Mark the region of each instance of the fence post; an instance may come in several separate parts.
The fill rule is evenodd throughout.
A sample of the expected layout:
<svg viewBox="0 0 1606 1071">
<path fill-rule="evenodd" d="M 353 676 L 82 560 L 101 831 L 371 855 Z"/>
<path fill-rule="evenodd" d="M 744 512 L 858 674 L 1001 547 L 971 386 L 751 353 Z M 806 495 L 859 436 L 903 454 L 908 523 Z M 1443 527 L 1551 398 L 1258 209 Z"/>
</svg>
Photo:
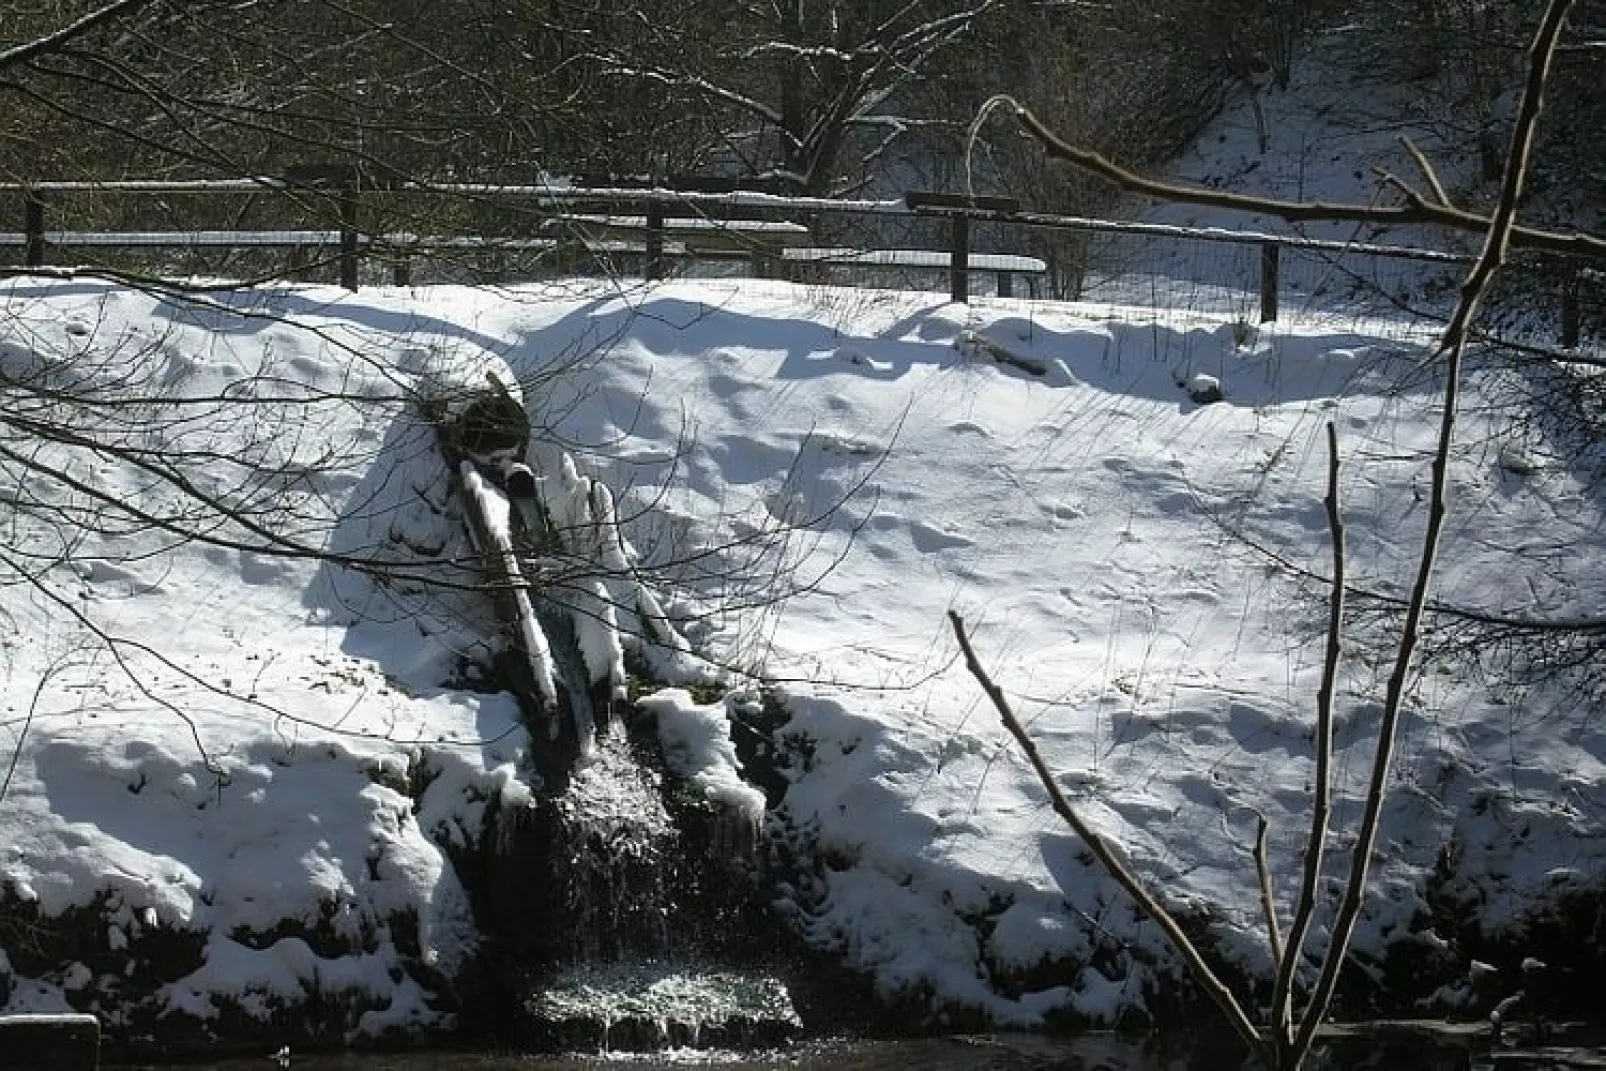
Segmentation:
<svg viewBox="0 0 1606 1071">
<path fill-rule="evenodd" d="M 661 202 L 651 200 L 646 207 L 646 252 L 645 277 L 649 280 L 657 280 L 664 277 L 664 209 Z"/>
<path fill-rule="evenodd" d="M 1260 323 L 1275 321 L 1278 317 L 1278 303 L 1280 252 L 1280 246 L 1274 242 L 1262 243 L 1261 272 Z"/>
<path fill-rule="evenodd" d="M 951 300 L 956 303 L 968 303 L 969 281 L 969 269 L 970 221 L 967 213 L 960 211 L 953 216 L 951 235 L 950 259 L 951 267 Z"/>
<path fill-rule="evenodd" d="M 356 165 L 346 163 L 313 162 L 287 165 L 284 171 L 284 180 L 292 186 L 307 188 L 333 197 L 338 223 L 340 284 L 347 290 L 358 290 L 358 253 L 359 243 L 358 192 L 361 184 L 360 173 Z"/>
<path fill-rule="evenodd" d="M 1568 273 L 1562 289 L 1561 331 L 1560 345 L 1564 349 L 1574 349 L 1579 345 L 1581 329 L 1580 291 L 1581 287 L 1580 272 L 1575 269 Z"/>
<path fill-rule="evenodd" d="M 45 206 L 42 197 L 38 194 L 31 191 L 25 194 L 24 211 L 24 264 L 28 267 L 41 267 L 45 260 Z"/>
<path fill-rule="evenodd" d="M 358 179 L 354 168 L 350 177 L 339 186 L 337 192 L 337 206 L 340 228 L 340 286 L 354 292 L 358 290 L 358 208 Z"/>
</svg>

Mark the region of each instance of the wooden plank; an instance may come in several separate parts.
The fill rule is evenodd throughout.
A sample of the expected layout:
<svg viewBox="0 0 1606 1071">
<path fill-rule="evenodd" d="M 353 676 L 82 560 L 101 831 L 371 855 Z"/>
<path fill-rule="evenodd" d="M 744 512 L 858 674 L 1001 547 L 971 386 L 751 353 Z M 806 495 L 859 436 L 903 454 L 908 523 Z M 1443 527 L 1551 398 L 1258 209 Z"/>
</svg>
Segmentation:
<svg viewBox="0 0 1606 1071">
<path fill-rule="evenodd" d="M 683 232 L 689 234 L 700 234 L 712 231 L 738 233 L 752 235 L 787 234 L 807 235 L 807 226 L 788 221 L 745 219 L 723 219 L 711 217 L 665 217 L 662 228 L 667 232 Z M 587 213 L 566 213 L 554 216 L 542 223 L 545 229 L 566 225 L 590 226 L 602 229 L 643 230 L 648 228 L 648 217 L 643 215 Z"/>
<path fill-rule="evenodd" d="M 283 170 L 283 180 L 292 184 L 317 188 L 352 188 L 358 185 L 361 175 L 357 165 L 345 162 L 315 162 L 288 165 Z"/>
<path fill-rule="evenodd" d="M 710 258 L 747 257 L 755 260 L 755 274 L 764 275 L 766 263 L 774 263 L 784 249 L 809 237 L 808 227 L 791 221 L 755 219 L 726 219 L 702 216 L 663 218 L 661 233 L 682 242 L 687 257 L 705 256 Z M 553 230 L 561 228 L 591 242 L 604 235 L 616 236 L 653 235 L 650 216 L 602 213 L 563 213 L 545 222 L 542 229 Z"/>
<path fill-rule="evenodd" d="M 203 231 L 181 232 L 119 231 L 46 231 L 43 236 L 45 245 L 84 248 L 124 247 L 131 248 L 192 248 L 338 246 L 340 242 L 340 230 L 321 231 Z M 27 235 L 16 232 L 0 232 L 0 246 L 21 246 L 26 244 Z"/>
<path fill-rule="evenodd" d="M 858 249 L 843 247 L 795 247 L 782 250 L 781 257 L 789 262 L 852 266 L 948 269 L 953 265 L 949 252 L 938 250 L 884 249 Z M 1026 274 L 1044 274 L 1047 270 L 1046 262 L 1038 258 L 1009 254 L 982 254 L 972 253 L 967 260 L 971 271 L 1002 271 Z"/>
<path fill-rule="evenodd" d="M 317 231 L 92 232 L 88 231 L 44 232 L 43 239 L 47 245 L 84 248 L 209 248 L 332 247 L 340 245 L 341 233 L 335 230 Z M 474 235 L 452 236 L 415 236 L 402 233 L 360 237 L 360 244 L 371 249 L 402 251 L 463 249 L 468 250 L 549 251 L 566 244 L 563 240 L 552 238 L 508 238 Z M 647 250 L 643 241 L 573 239 L 574 243 L 596 253 L 641 254 Z M 29 237 L 23 232 L 0 232 L 0 247 L 25 247 Z M 684 242 L 665 242 L 665 255 L 686 256 L 690 252 Z"/>
<path fill-rule="evenodd" d="M 447 236 L 419 236 L 402 233 L 380 235 L 370 240 L 371 248 L 402 252 L 455 250 L 533 252 L 552 251 L 566 246 L 579 247 L 594 254 L 628 255 L 643 255 L 648 251 L 645 240 L 635 240 L 573 237 L 566 239 L 548 237 L 526 238 L 473 235 Z M 663 246 L 664 256 L 684 257 L 690 254 L 685 242 L 666 241 Z"/>
<path fill-rule="evenodd" d="M 908 191 L 905 196 L 905 203 L 911 211 L 947 214 L 963 214 L 973 211 L 1008 214 L 1018 212 L 1021 208 L 1019 199 L 999 196 L 974 196 L 926 191 Z"/>
</svg>

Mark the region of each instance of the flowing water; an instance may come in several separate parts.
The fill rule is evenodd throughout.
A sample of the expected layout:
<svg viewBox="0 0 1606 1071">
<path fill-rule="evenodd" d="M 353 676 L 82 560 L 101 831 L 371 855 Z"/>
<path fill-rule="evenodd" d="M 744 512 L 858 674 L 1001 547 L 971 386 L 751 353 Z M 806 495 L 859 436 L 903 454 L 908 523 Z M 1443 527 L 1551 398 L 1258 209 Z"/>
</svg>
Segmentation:
<svg viewBox="0 0 1606 1071">
<path fill-rule="evenodd" d="M 1096 1039 L 1070 1044 L 1024 1039 L 935 1039 L 914 1041 L 860 1042 L 836 1041 L 813 1044 L 783 1053 L 737 1055 L 684 1050 L 633 1057 L 536 1057 L 488 1054 L 443 1054 L 294 1059 L 290 1066 L 295 1071 L 683 1071 L 689 1067 L 716 1071 L 1034 1071 L 1051 1068 L 1072 1071 L 1170 1071 L 1190 1065 L 1147 1061 L 1141 1044 Z M 215 1064 L 195 1071 L 272 1071 L 273 1062 L 260 1059 Z M 1199 1068 L 1230 1069 L 1230 1064 L 1199 1064 Z"/>
<path fill-rule="evenodd" d="M 577 964 L 611 962 L 634 955 L 649 957 L 667 953 L 670 942 L 669 919 L 674 906 L 667 876 L 680 851 L 678 831 L 665 806 L 660 779 L 637 762 L 618 726 L 597 741 L 557 803 L 565 887 L 562 892 L 563 926 L 573 939 L 566 959 Z"/>
<path fill-rule="evenodd" d="M 550 939 L 528 959 L 529 977 L 512 1035 L 525 1048 L 541 1051 L 657 1051 L 673 1048 L 761 1048 L 786 1044 L 801 1035 L 802 1025 L 786 985 L 737 940 L 753 931 L 741 914 L 765 903 L 740 894 L 728 868 L 755 867 L 750 836 L 744 858 L 732 858 L 732 838 L 721 835 L 722 814 L 673 804 L 675 789 L 617 725 L 600 733 L 553 804 L 545 857 L 536 867 L 544 876 L 537 917 L 549 920 Z"/>
<path fill-rule="evenodd" d="M 519 873 L 541 889 L 520 920 L 546 919 L 530 962 L 541 961 L 522 991 L 513 1051 L 346 1055 L 314 1055 L 283 1051 L 209 1064 L 187 1063 L 189 1071 L 651 1071 L 705 1068 L 732 1071 L 1230 1071 L 1253 1066 L 1230 1031 L 1204 1029 L 1182 1036 L 1084 1035 L 1073 1039 L 1014 1036 L 808 1041 L 786 985 L 756 960 L 731 955 L 730 934 L 752 930 L 750 917 L 725 913 L 729 879 L 715 872 L 732 862 L 733 846 L 752 842 L 720 830 L 717 817 L 698 832 L 654 765 L 644 763 L 621 726 L 602 732 L 550 807 L 535 856 Z M 1474 1027 L 1428 1029 L 1379 1024 L 1350 1033 L 1335 1032 L 1307 1064 L 1307 1071 L 1546 1071 L 1606 1067 L 1606 1051 L 1597 1047 L 1488 1053 L 1486 1032 Z M 104 1065 L 129 1071 L 155 1065 Z"/>
<path fill-rule="evenodd" d="M 510 1051 L 330 1056 L 282 1052 L 188 1068 L 195 1071 L 676 1071 L 685 1067 L 745 1071 L 1228 1071 L 1253 1067 L 1227 1028 L 1151 1037 L 1089 1034 L 1072 1039 L 1023 1036 L 807 1041 L 787 987 L 755 960 L 722 955 L 724 936 L 752 929 L 745 918 L 709 913 L 708 902 L 722 902 L 728 883 L 707 876 L 730 856 L 729 838 L 689 824 L 660 773 L 638 759 L 625 732 L 606 732 L 549 811 L 537 865 L 520 873 L 543 873 L 546 881 L 532 917 L 550 920 L 540 931 L 556 931 L 539 949 L 545 966 L 532 974 L 519 999 Z M 1566 1038 L 1589 1048 L 1488 1052 L 1488 1030 L 1471 1024 L 1458 1027 L 1372 1024 L 1328 1036 L 1305 1071 L 1549 1071 L 1606 1067 L 1600 1033 Z"/>
</svg>

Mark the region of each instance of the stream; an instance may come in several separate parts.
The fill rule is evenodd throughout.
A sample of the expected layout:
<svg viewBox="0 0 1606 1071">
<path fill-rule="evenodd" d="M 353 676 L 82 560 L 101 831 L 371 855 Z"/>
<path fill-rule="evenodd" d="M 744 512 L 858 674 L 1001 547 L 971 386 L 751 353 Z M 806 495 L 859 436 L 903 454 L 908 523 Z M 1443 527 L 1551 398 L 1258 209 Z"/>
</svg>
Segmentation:
<svg viewBox="0 0 1606 1071">
<path fill-rule="evenodd" d="M 679 1071 L 686 1068 L 707 1068 L 716 1071 L 1232 1071 L 1255 1068 L 1226 1030 L 1178 1038 L 1096 1034 L 1064 1039 L 1007 1035 L 866 1041 L 841 1039 L 809 1042 L 781 1052 L 744 1054 L 686 1049 L 648 1054 L 542 1056 L 512 1053 L 441 1052 L 385 1055 L 255 1057 L 184 1067 L 186 1071 L 273 1071 L 277 1066 L 294 1071 Z M 1606 1049 L 1595 1047 L 1501 1049 L 1495 1055 L 1453 1040 L 1371 1038 L 1324 1043 L 1306 1064 L 1306 1071 L 1568 1071 L 1606 1067 Z M 152 1065 L 103 1065 L 107 1071 L 179 1071 Z"/>
</svg>

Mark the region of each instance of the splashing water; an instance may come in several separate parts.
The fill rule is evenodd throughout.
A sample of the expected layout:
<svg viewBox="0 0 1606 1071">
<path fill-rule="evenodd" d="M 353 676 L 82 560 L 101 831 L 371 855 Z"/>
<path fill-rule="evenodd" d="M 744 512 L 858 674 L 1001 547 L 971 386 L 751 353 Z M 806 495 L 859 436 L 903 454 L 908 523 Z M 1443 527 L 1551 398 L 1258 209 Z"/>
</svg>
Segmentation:
<svg viewBox="0 0 1606 1071">
<path fill-rule="evenodd" d="M 663 802 L 661 778 L 636 761 L 622 732 L 604 734 L 557 804 L 564 848 L 562 898 L 572 939 L 571 957 L 574 962 L 614 961 L 630 956 L 658 956 L 670 951 L 669 918 L 675 909 L 669 879 L 680 851 L 680 835 Z"/>
<path fill-rule="evenodd" d="M 546 863 L 547 917 L 554 923 L 544 972 L 523 1003 L 527 1041 L 551 1051 L 656 1051 L 676 1047 L 767 1048 L 785 1044 L 803 1029 L 786 984 L 744 954 L 729 957 L 733 934 L 751 939 L 756 928 L 739 920 L 741 893 L 722 871 L 735 851 L 753 852 L 750 815 L 735 815 L 740 834 L 731 835 L 729 808 L 718 809 L 684 827 L 665 791 L 673 791 L 655 764 L 642 762 L 627 732 L 613 724 L 581 759 L 562 793 L 552 800 L 551 854 Z"/>
</svg>

